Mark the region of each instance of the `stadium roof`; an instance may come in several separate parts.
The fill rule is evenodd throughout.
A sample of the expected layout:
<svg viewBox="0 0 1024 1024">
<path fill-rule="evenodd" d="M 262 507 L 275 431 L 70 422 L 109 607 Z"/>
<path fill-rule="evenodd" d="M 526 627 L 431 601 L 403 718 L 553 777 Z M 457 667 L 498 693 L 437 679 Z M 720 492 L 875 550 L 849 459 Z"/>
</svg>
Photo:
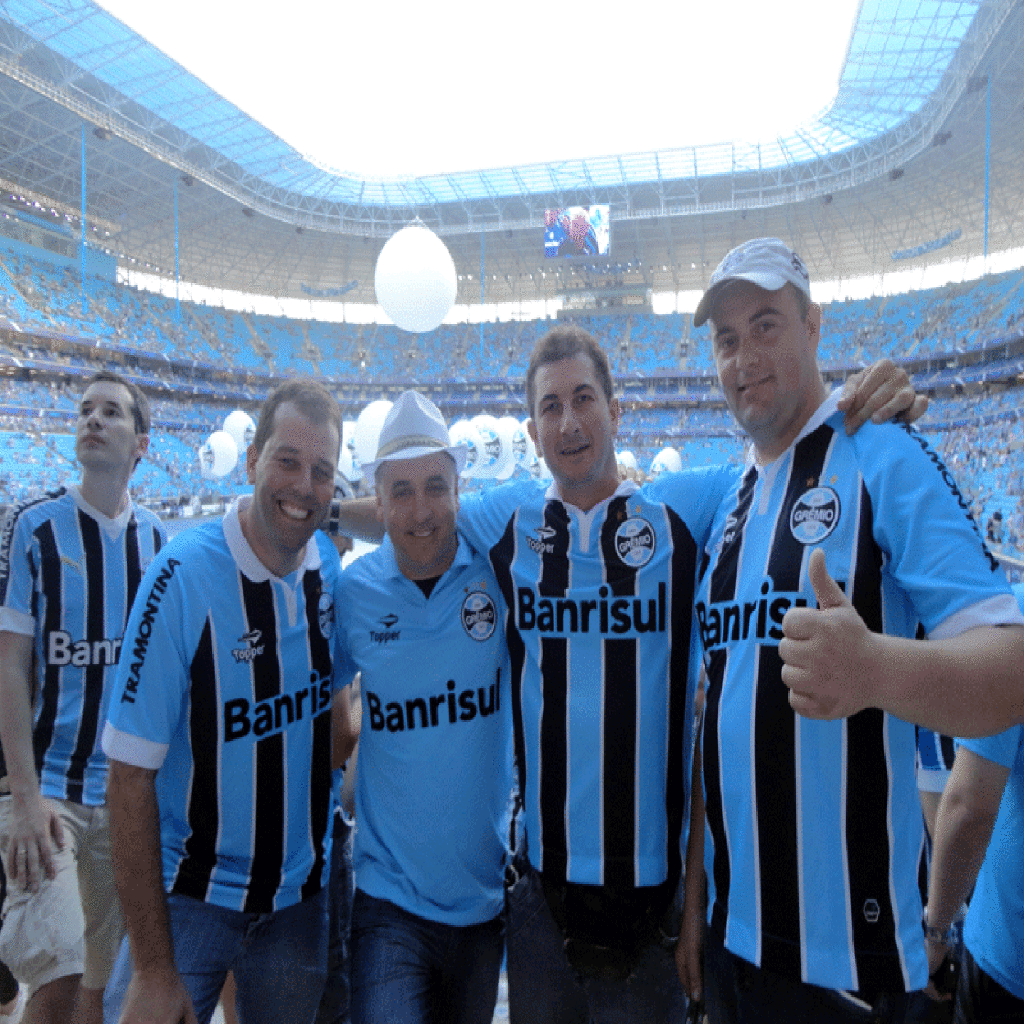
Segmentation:
<svg viewBox="0 0 1024 1024">
<path fill-rule="evenodd" d="M 124 258 L 172 272 L 177 255 L 183 280 L 292 298 L 349 289 L 347 299 L 371 301 L 375 254 L 394 230 L 418 217 L 445 237 L 461 275 L 460 301 L 531 299 L 564 292 L 566 279 L 613 275 L 658 289 L 701 288 L 717 260 L 732 244 L 754 234 L 777 233 L 794 242 L 818 277 L 856 277 L 892 266 L 894 251 L 921 262 L 981 253 L 987 235 L 990 251 L 1022 244 L 1022 137 L 1024 12 L 1021 0 L 863 0 L 834 104 L 817 121 L 771 143 L 732 143 L 403 179 L 364 179 L 319 168 L 88 0 L 0 0 L 0 175 L 6 186 L 56 209 L 66 219 L 81 208 L 81 160 L 87 165 L 86 206 L 91 233 Z M 598 202 L 611 203 L 612 260 L 565 267 L 557 274 L 541 259 L 544 208 Z M 990 163 L 985 162 L 986 104 L 991 99 Z"/>
</svg>

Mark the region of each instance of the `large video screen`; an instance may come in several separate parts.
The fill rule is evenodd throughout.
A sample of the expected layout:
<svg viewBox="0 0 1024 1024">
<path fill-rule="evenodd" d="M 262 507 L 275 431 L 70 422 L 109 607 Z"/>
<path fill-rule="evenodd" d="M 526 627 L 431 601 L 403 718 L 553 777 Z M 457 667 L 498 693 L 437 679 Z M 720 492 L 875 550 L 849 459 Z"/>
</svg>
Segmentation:
<svg viewBox="0 0 1024 1024">
<path fill-rule="evenodd" d="M 609 205 L 579 206 L 545 210 L 544 254 L 548 258 L 565 258 L 603 256 L 608 255 L 610 242 L 609 221 Z"/>
</svg>

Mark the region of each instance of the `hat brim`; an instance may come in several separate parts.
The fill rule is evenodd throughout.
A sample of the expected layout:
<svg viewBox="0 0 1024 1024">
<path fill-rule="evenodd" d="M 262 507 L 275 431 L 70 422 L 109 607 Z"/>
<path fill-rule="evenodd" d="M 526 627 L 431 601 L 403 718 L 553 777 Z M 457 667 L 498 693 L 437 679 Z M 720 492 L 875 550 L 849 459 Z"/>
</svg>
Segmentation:
<svg viewBox="0 0 1024 1024">
<path fill-rule="evenodd" d="M 703 295 L 694 314 L 693 323 L 694 327 L 701 327 L 710 317 L 717 301 L 729 286 L 739 281 L 746 281 L 771 292 L 779 290 L 789 283 L 789 279 L 779 273 L 755 271 L 732 274 L 720 280 Z"/>
<path fill-rule="evenodd" d="M 464 444 L 458 444 L 445 447 L 418 446 L 402 449 L 380 459 L 364 464 L 360 467 L 366 482 L 370 484 L 374 484 L 375 474 L 380 465 L 386 462 L 395 461 L 406 461 L 430 455 L 444 453 L 450 456 L 455 463 L 457 475 L 462 473 L 465 468 L 468 457 L 468 446 Z"/>
</svg>

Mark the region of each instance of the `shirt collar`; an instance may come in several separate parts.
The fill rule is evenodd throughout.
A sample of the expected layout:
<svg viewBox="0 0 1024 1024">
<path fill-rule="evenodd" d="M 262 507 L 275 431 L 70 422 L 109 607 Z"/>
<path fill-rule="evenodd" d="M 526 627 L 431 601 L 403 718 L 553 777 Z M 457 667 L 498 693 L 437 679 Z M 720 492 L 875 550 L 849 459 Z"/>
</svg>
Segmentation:
<svg viewBox="0 0 1024 1024">
<path fill-rule="evenodd" d="M 629 496 L 639 490 L 639 485 L 634 481 L 628 478 L 620 481 L 615 491 L 605 499 L 600 502 L 586 514 L 589 515 L 594 511 L 605 506 L 614 498 L 620 496 Z M 556 481 L 552 480 L 545 494 L 545 501 L 558 501 L 564 505 L 582 514 L 582 510 L 565 499 L 561 495 Z"/>
<path fill-rule="evenodd" d="M 837 388 L 832 391 L 815 411 L 790 445 L 783 453 L 769 463 L 759 465 L 756 460 L 756 449 L 752 443 L 748 447 L 746 458 L 746 467 L 753 465 L 761 471 L 782 459 L 791 452 L 795 445 L 815 430 L 831 416 L 838 411 L 838 403 L 842 395 L 842 390 Z"/>
<path fill-rule="evenodd" d="M 248 507 L 252 500 L 252 495 L 247 494 L 238 497 L 231 505 L 223 517 L 223 528 L 227 545 L 232 556 L 239 568 L 248 579 L 257 583 L 272 580 L 290 579 L 295 573 L 283 578 L 275 576 L 260 560 L 245 537 L 239 521 L 239 510 Z M 320 551 L 314 537 L 306 543 L 302 561 L 297 570 L 299 577 L 307 570 L 318 570 L 321 565 Z"/>
<path fill-rule="evenodd" d="M 108 517 L 89 503 L 82 495 L 79 485 L 75 483 L 66 484 L 66 489 L 80 509 L 95 520 L 106 535 L 110 538 L 115 538 L 121 534 L 134 513 L 134 506 L 129 496 L 124 510 L 117 516 L 113 518 Z"/>
<path fill-rule="evenodd" d="M 394 547 L 389 536 L 385 534 L 380 546 L 381 556 L 385 563 L 384 567 L 387 578 L 391 579 L 406 578 L 398 565 Z M 453 569 L 468 565 L 473 557 L 473 553 L 463 534 L 458 533 L 458 544 L 452 564 L 444 573 L 440 574 L 442 578 Z"/>
</svg>

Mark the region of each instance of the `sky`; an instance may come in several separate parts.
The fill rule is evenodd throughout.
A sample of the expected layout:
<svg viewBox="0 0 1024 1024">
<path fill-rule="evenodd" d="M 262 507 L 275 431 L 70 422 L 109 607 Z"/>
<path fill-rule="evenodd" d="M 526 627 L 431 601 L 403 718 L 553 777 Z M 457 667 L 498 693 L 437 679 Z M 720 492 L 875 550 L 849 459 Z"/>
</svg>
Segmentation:
<svg viewBox="0 0 1024 1024">
<path fill-rule="evenodd" d="M 858 6 L 857 0 L 787 0 L 782 4 L 735 0 L 699 4 L 691 0 L 519 0 L 514 4 L 476 0 L 341 2 L 337 0 L 290 0 L 272 5 L 231 0 L 175 0 L 174 5 L 148 0 L 97 0 L 105 8 L 223 96 L 322 167 L 366 177 L 402 177 L 669 148 L 733 140 L 760 141 L 787 134 L 828 107 L 835 94 Z"/>
</svg>

